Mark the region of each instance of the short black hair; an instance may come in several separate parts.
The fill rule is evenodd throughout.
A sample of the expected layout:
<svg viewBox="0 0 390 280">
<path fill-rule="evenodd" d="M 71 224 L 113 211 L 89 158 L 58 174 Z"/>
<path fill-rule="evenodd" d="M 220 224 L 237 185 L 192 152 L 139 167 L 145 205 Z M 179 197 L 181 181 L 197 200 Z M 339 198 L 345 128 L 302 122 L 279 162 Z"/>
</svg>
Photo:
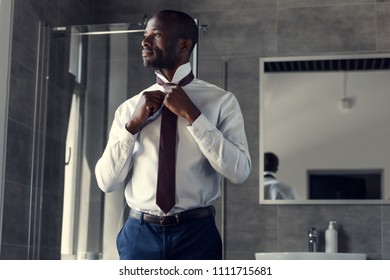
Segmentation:
<svg viewBox="0 0 390 280">
<path fill-rule="evenodd" d="M 267 171 L 276 172 L 278 168 L 279 163 L 279 159 L 278 158 L 274 153 L 270 152 L 266 152 L 265 154 L 264 152 L 264 171 Z"/>
<path fill-rule="evenodd" d="M 198 37 L 199 29 L 194 19 L 189 15 L 185 13 L 180 11 L 170 10 L 164 10 L 159 12 L 156 16 L 167 16 L 175 18 L 178 22 L 177 31 L 178 38 L 183 38 L 187 39 L 187 38 L 191 39 L 192 43 L 192 47 L 191 51 L 193 50 L 198 41 Z"/>
</svg>

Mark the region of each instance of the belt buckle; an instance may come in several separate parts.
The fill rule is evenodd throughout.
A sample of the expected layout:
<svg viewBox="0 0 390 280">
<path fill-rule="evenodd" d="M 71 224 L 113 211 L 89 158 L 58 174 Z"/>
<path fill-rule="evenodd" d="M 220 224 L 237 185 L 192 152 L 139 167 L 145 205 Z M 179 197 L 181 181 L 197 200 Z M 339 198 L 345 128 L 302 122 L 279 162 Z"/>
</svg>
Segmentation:
<svg viewBox="0 0 390 280">
<path fill-rule="evenodd" d="M 160 216 L 160 225 L 164 226 L 171 225 L 176 225 L 178 223 L 178 219 L 174 216 Z"/>
</svg>

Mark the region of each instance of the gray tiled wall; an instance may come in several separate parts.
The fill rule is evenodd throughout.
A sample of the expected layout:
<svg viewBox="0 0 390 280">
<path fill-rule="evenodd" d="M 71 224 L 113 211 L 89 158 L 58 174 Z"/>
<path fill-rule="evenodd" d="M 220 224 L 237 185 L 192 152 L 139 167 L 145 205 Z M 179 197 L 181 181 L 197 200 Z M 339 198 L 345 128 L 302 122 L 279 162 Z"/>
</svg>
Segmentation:
<svg viewBox="0 0 390 280">
<path fill-rule="evenodd" d="M 376 43 L 376 22 L 375 5 L 371 4 L 363 4 L 359 5 L 342 5 L 315 7 L 285 8 L 278 10 L 278 54 L 306 54 L 326 52 L 375 51 Z"/>
<path fill-rule="evenodd" d="M 382 212 L 382 236 L 381 238 L 383 242 L 382 245 L 382 251 L 383 253 L 382 258 L 388 260 L 390 259 L 390 207 L 383 207 Z"/>
</svg>

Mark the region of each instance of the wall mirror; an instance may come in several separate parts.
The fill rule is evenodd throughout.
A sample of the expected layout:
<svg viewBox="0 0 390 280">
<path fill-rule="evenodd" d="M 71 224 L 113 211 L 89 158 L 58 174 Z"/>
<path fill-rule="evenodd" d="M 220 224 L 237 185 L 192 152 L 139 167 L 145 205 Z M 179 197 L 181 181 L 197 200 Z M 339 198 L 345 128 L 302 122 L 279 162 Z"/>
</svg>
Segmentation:
<svg viewBox="0 0 390 280">
<path fill-rule="evenodd" d="M 351 55 L 296 57 L 274 57 L 260 58 L 260 181 L 260 204 L 390 204 L 390 54 L 360 54 Z M 271 152 L 278 156 L 279 163 L 277 171 L 264 173 L 264 152 Z M 292 188 L 296 194 L 296 198 L 278 196 L 278 188 L 276 180 Z"/>
</svg>

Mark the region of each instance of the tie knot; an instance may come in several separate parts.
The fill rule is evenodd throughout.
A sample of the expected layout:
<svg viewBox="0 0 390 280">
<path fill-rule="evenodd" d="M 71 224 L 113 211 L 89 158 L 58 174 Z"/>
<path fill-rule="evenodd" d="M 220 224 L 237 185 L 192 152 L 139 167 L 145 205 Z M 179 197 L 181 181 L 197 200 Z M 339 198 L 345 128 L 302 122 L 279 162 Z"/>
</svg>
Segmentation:
<svg viewBox="0 0 390 280">
<path fill-rule="evenodd" d="M 167 89 L 169 87 L 177 85 L 177 84 L 169 82 L 167 83 L 163 83 L 159 85 L 161 85 L 165 88 L 163 89 Z"/>
<path fill-rule="evenodd" d="M 168 82 L 166 83 L 159 78 L 157 75 L 156 80 L 157 83 L 165 88 L 169 87 L 170 86 L 178 85 L 182 87 L 188 84 L 194 79 L 194 74 L 193 76 L 192 70 L 189 74 L 182 79 L 176 84 L 177 83 Z"/>
</svg>

